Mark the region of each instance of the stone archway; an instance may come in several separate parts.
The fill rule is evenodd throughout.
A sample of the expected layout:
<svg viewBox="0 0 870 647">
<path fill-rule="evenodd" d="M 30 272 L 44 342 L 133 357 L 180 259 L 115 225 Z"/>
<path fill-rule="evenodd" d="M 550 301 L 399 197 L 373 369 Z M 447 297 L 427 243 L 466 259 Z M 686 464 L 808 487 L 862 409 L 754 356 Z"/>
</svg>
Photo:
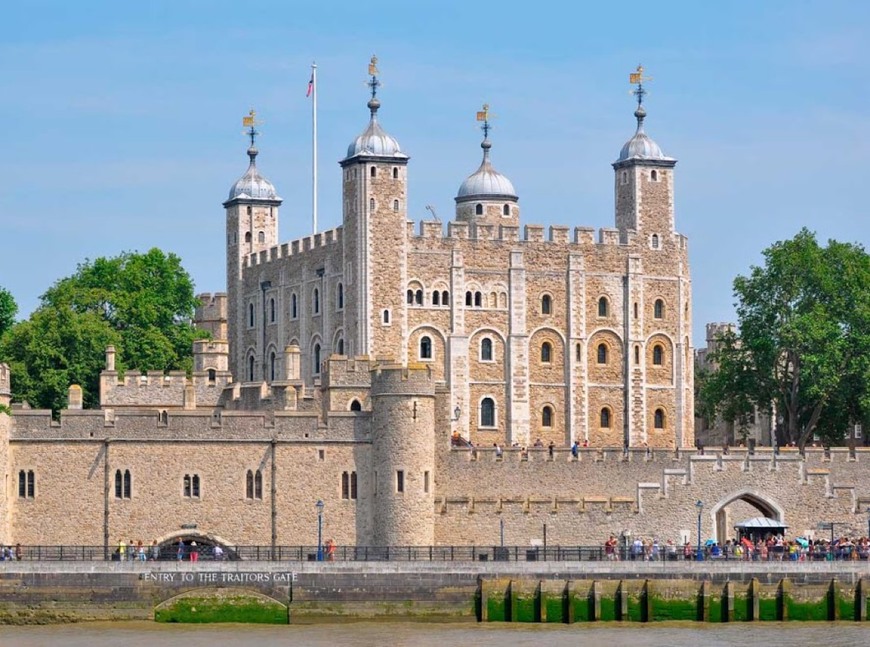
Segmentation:
<svg viewBox="0 0 870 647">
<path fill-rule="evenodd" d="M 208 560 L 215 559 L 214 548 L 219 545 L 223 553 L 218 557 L 225 561 L 233 561 L 241 559 L 234 546 L 220 536 L 195 530 L 181 530 L 164 535 L 156 539 L 158 546 L 159 560 L 177 560 L 179 548 L 183 543 L 182 552 L 183 559 L 188 560 L 194 542 L 195 542 L 200 559 Z M 149 558 L 152 557 L 148 546 Z"/>
<path fill-rule="evenodd" d="M 785 523 L 785 516 L 784 509 L 775 501 L 765 494 L 757 490 L 749 488 L 745 488 L 729 494 L 717 502 L 712 508 L 710 512 L 713 524 L 713 539 L 723 544 L 726 539 L 734 537 L 733 524 L 743 519 L 733 519 L 728 507 L 738 502 L 742 502 L 754 508 L 760 515 Z"/>
</svg>

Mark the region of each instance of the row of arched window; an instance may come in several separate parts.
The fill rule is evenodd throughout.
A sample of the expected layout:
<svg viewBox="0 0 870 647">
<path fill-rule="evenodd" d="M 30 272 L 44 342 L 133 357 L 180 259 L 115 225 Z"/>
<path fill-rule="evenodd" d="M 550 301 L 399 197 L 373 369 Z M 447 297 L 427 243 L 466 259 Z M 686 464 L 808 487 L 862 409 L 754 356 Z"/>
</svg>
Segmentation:
<svg viewBox="0 0 870 647">
<path fill-rule="evenodd" d="M 20 470 L 18 476 L 18 494 L 19 498 L 35 498 L 35 472 L 32 470 Z"/>
<path fill-rule="evenodd" d="M 392 179 L 399 179 L 399 172 L 398 167 L 392 167 Z M 370 177 L 374 178 L 377 177 L 377 167 L 373 165 L 370 168 Z"/>
<path fill-rule="evenodd" d="M 129 469 L 122 471 L 120 469 L 116 470 L 114 478 L 115 494 L 115 499 L 130 499 L 132 492 L 132 484 L 131 473 Z"/>
<path fill-rule="evenodd" d="M 450 306 L 449 291 L 445 290 L 441 291 L 436 290 L 431 293 L 431 306 Z M 406 299 L 408 304 L 420 306 L 424 305 L 424 293 L 422 289 L 419 288 L 415 290 L 413 289 L 407 289 Z"/>
<path fill-rule="evenodd" d="M 484 205 L 481 203 L 476 203 L 475 206 L 475 215 L 484 215 Z M 504 204 L 502 207 L 502 216 L 511 216 L 510 206 L 509 204 Z"/>
<path fill-rule="evenodd" d="M 395 199 L 393 201 L 393 211 L 398 212 L 400 209 L 400 205 L 399 200 Z M 376 202 L 374 198 L 370 198 L 369 207 L 370 211 L 374 211 L 376 208 Z"/>
<path fill-rule="evenodd" d="M 485 397 L 480 401 L 479 412 L 479 427 L 496 427 L 496 409 L 495 400 L 490 397 Z M 540 416 L 541 427 L 548 428 L 555 426 L 555 408 L 549 404 L 542 407 Z M 611 428 L 613 419 L 610 407 L 604 407 L 600 410 L 599 423 L 600 428 Z M 664 409 L 658 408 L 654 410 L 653 421 L 653 428 L 658 429 L 665 429 L 666 415 Z"/>
<path fill-rule="evenodd" d="M 246 473 L 246 499 L 253 500 L 262 500 L 263 496 L 263 478 L 261 470 L 255 470 L 257 471 L 249 470 Z"/>
</svg>

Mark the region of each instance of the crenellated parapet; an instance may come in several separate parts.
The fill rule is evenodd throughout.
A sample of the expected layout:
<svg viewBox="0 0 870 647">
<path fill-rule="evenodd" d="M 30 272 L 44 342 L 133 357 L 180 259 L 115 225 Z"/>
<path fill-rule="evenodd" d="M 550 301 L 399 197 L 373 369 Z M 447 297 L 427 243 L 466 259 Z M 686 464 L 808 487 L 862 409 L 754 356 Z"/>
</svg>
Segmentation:
<svg viewBox="0 0 870 647">
<path fill-rule="evenodd" d="M 244 267 L 248 268 L 262 265 L 308 252 L 317 249 L 333 247 L 342 243 L 342 226 L 333 229 L 318 233 L 277 246 L 246 256 L 244 260 Z"/>
</svg>

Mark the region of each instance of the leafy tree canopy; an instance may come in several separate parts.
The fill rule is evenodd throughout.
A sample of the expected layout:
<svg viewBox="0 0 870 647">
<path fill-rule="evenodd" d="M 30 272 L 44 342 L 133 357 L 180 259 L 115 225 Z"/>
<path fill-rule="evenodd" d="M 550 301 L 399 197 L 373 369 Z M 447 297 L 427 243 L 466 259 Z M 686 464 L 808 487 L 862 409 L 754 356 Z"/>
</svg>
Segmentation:
<svg viewBox="0 0 870 647">
<path fill-rule="evenodd" d="M 17 304 L 9 291 L 0 286 L 0 338 L 2 338 L 5 332 L 11 328 L 18 310 Z"/>
<path fill-rule="evenodd" d="M 734 281 L 739 333 L 723 335 L 713 358 L 719 368 L 704 380 L 701 399 L 729 421 L 749 413 L 754 405 L 778 416 L 778 441 L 803 446 L 816 433 L 829 443 L 840 442 L 850 423 L 867 421 L 870 410 L 870 257 L 860 245 L 830 241 L 822 248 L 813 233 L 803 228 L 793 239 L 777 243 L 764 251 L 764 267 L 752 267 L 749 277 L 739 276 Z"/>
<path fill-rule="evenodd" d="M 97 406 L 99 397 L 99 374 L 104 365 L 104 348 L 111 343 L 116 347 L 118 369 L 161 370 L 190 370 L 192 366 L 191 346 L 194 339 L 207 336 L 192 325 L 191 320 L 197 303 L 191 278 L 183 268 L 178 257 L 155 248 L 145 253 L 125 252 L 114 258 L 100 258 L 80 264 L 74 275 L 58 281 L 42 295 L 40 306 L 27 321 L 16 324 L 0 345 L 0 356 L 10 363 L 13 373 L 13 397 L 25 399 L 35 406 L 57 410 L 65 406 L 68 386 L 75 382 L 83 387 L 85 406 Z"/>
</svg>

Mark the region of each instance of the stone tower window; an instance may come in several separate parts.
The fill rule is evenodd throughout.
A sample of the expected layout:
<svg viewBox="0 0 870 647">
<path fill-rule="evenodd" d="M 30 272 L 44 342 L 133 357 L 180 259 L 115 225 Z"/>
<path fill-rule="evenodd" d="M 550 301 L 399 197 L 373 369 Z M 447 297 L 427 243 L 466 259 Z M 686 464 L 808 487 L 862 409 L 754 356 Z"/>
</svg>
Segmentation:
<svg viewBox="0 0 870 647">
<path fill-rule="evenodd" d="M 603 296 L 598 299 L 598 317 L 608 317 L 609 305 L 608 301 L 606 297 Z"/>
<path fill-rule="evenodd" d="M 609 408 L 605 407 L 600 410 L 600 428 L 611 428 L 611 413 Z"/>
<path fill-rule="evenodd" d="M 551 406 L 547 405 L 542 409 L 541 425 L 548 428 L 553 426 L 553 419 L 554 411 Z"/>
<path fill-rule="evenodd" d="M 253 303 L 252 303 L 250 304 L 249 305 L 249 327 L 254 327 L 255 323 L 255 312 Z"/>
<path fill-rule="evenodd" d="M 393 179 L 398 179 L 399 177 L 399 171 L 397 167 L 393 167 L 392 171 Z"/>
<path fill-rule="evenodd" d="M 209 382 L 215 382 L 216 378 L 216 370 L 212 368 L 211 368 L 207 370 L 208 374 L 208 378 Z"/>
<path fill-rule="evenodd" d="M 640 362 L 640 347 L 637 345 L 635 345 L 634 350 L 634 362 L 637 366 Z"/>
<path fill-rule="evenodd" d="M 493 346 L 491 338 L 484 338 L 481 340 L 480 353 L 480 360 L 487 362 L 493 361 Z"/>
<path fill-rule="evenodd" d="M 19 470 L 19 498 L 34 498 L 35 494 L 35 474 L 33 470 Z"/>
<path fill-rule="evenodd" d="M 547 315 L 551 314 L 552 308 L 552 297 L 548 294 L 544 294 L 541 299 L 541 312 L 543 315 Z"/>
<path fill-rule="evenodd" d="M 440 305 L 440 293 L 437 291 L 433 291 L 432 296 L 432 306 L 436 306 Z"/>
<path fill-rule="evenodd" d="M 653 183 L 658 181 L 658 175 L 656 170 L 652 170 L 650 173 L 650 179 Z"/>
<path fill-rule="evenodd" d="M 252 214 L 252 208 L 251 206 L 247 206 L 246 209 L 246 215 L 251 216 Z"/>
<path fill-rule="evenodd" d="M 633 310 L 634 318 L 637 319 L 639 315 L 639 311 L 638 304 L 636 301 L 633 305 Z"/>
<path fill-rule="evenodd" d="M 549 342 L 544 342 L 541 347 L 541 362 L 547 364 L 551 363 L 552 359 L 552 344 Z"/>
<path fill-rule="evenodd" d="M 414 300 L 416 305 L 423 305 L 423 289 L 419 289 L 415 291 Z"/>
<path fill-rule="evenodd" d="M 665 414 L 663 409 L 660 408 L 655 410 L 654 417 L 654 429 L 664 429 L 665 425 Z"/>
<path fill-rule="evenodd" d="M 255 360 L 253 355 L 250 355 L 248 362 L 248 381 L 254 381 L 254 374 Z"/>
<path fill-rule="evenodd" d="M 370 201 L 370 211 L 374 211 L 375 209 L 375 202 L 374 198 L 371 198 Z"/>
<path fill-rule="evenodd" d="M 621 173 L 620 180 L 621 180 L 621 184 L 627 184 L 628 180 L 628 175 L 627 171 L 623 170 Z"/>
<path fill-rule="evenodd" d="M 420 359 L 432 359 L 432 343 L 431 338 L 427 336 L 424 336 L 420 339 L 419 356 Z"/>
<path fill-rule="evenodd" d="M 115 499 L 131 499 L 131 474 L 129 470 L 121 471 L 120 469 L 115 471 Z"/>
<path fill-rule="evenodd" d="M 442 301 L 441 301 L 443 306 L 449 306 L 449 292 L 447 291 L 442 291 Z"/>
<path fill-rule="evenodd" d="M 276 321 L 276 313 L 275 302 L 274 298 L 270 298 L 270 322 L 273 323 Z"/>
<path fill-rule="evenodd" d="M 404 493 L 405 489 L 405 475 L 404 470 L 397 470 L 396 475 L 396 493 Z"/>
<path fill-rule="evenodd" d="M 384 325 L 389 325 L 390 323 L 390 312 L 388 309 L 384 309 L 382 313 L 382 321 Z"/>
<path fill-rule="evenodd" d="M 377 170 L 375 166 L 372 166 L 370 169 L 370 175 L 373 179 L 374 178 L 377 176 Z"/>
<path fill-rule="evenodd" d="M 337 351 L 339 355 L 344 355 L 345 353 L 345 347 L 343 338 L 339 338 L 338 342 L 337 343 Z"/>
<path fill-rule="evenodd" d="M 313 362 L 312 371 L 313 375 L 319 375 L 321 368 L 321 347 L 319 343 L 316 343 L 313 348 Z"/>
<path fill-rule="evenodd" d="M 320 314 L 320 308 L 319 289 L 315 288 L 313 292 L 313 314 Z"/>
<path fill-rule="evenodd" d="M 337 309 L 341 311 L 344 307 L 344 297 L 343 284 L 338 282 L 337 289 L 337 294 L 336 298 L 337 302 Z"/>
<path fill-rule="evenodd" d="M 291 310 L 290 314 L 292 319 L 296 319 L 298 316 L 298 299 L 295 293 L 291 295 Z"/>
<path fill-rule="evenodd" d="M 493 399 L 488 396 L 481 401 L 480 408 L 480 427 L 495 427 L 495 403 Z"/>
<path fill-rule="evenodd" d="M 246 243 L 250 243 L 252 240 L 251 231 L 250 233 L 249 231 L 245 233 L 245 237 L 244 238 Z"/>
<path fill-rule="evenodd" d="M 255 470 L 257 471 L 248 470 L 246 474 L 246 498 L 250 500 L 262 500 L 263 496 L 263 479 L 261 470 Z"/>
<path fill-rule="evenodd" d="M 394 200 L 393 203 L 393 210 L 396 212 L 400 211 L 399 210 L 399 202 L 398 200 Z"/>
<path fill-rule="evenodd" d="M 406 300 L 409 305 L 412 305 L 414 300 L 414 294 L 413 290 L 409 289 L 408 288 L 406 295 Z"/>
<path fill-rule="evenodd" d="M 507 204 L 506 203 L 503 207 L 503 215 L 506 216 L 510 216 L 510 206 Z"/>
<path fill-rule="evenodd" d="M 270 353 L 270 381 L 274 381 L 276 378 L 276 354 L 274 351 Z"/>
<path fill-rule="evenodd" d="M 471 306 L 472 306 L 473 295 L 471 291 L 467 291 L 466 294 L 465 305 L 470 307 Z"/>
<path fill-rule="evenodd" d="M 603 343 L 599 343 L 597 347 L 597 363 L 601 365 L 607 364 L 608 358 L 608 348 L 607 344 Z"/>
<path fill-rule="evenodd" d="M 265 243 L 265 234 L 263 231 L 259 231 L 261 232 L 258 232 L 258 242 L 261 243 Z"/>
<path fill-rule="evenodd" d="M 483 205 L 479 203 L 475 205 L 475 215 L 483 215 Z"/>
<path fill-rule="evenodd" d="M 659 248 L 659 237 L 656 233 L 651 236 L 651 246 L 654 250 Z"/>
<path fill-rule="evenodd" d="M 478 291 L 474 293 L 474 303 L 475 307 L 482 307 L 482 292 Z"/>
<path fill-rule="evenodd" d="M 663 363 L 663 347 L 657 344 L 653 348 L 653 364 L 660 367 Z"/>
<path fill-rule="evenodd" d="M 361 405 L 361 404 L 358 399 L 354 399 L 350 404 L 350 411 L 354 411 L 358 412 L 362 410 Z"/>
<path fill-rule="evenodd" d="M 657 299 L 654 304 L 654 319 L 662 319 L 664 314 L 664 303 L 662 299 Z"/>
<path fill-rule="evenodd" d="M 575 359 L 578 363 L 582 361 L 582 345 L 578 342 L 575 347 Z"/>
<path fill-rule="evenodd" d="M 349 500 L 353 500 L 357 499 L 357 477 L 355 471 L 349 472 L 346 471 L 342 473 L 341 482 L 341 493 L 342 499 Z"/>
<path fill-rule="evenodd" d="M 187 498 L 200 498 L 200 477 L 196 474 L 185 474 L 183 478 L 183 496 Z"/>
</svg>

